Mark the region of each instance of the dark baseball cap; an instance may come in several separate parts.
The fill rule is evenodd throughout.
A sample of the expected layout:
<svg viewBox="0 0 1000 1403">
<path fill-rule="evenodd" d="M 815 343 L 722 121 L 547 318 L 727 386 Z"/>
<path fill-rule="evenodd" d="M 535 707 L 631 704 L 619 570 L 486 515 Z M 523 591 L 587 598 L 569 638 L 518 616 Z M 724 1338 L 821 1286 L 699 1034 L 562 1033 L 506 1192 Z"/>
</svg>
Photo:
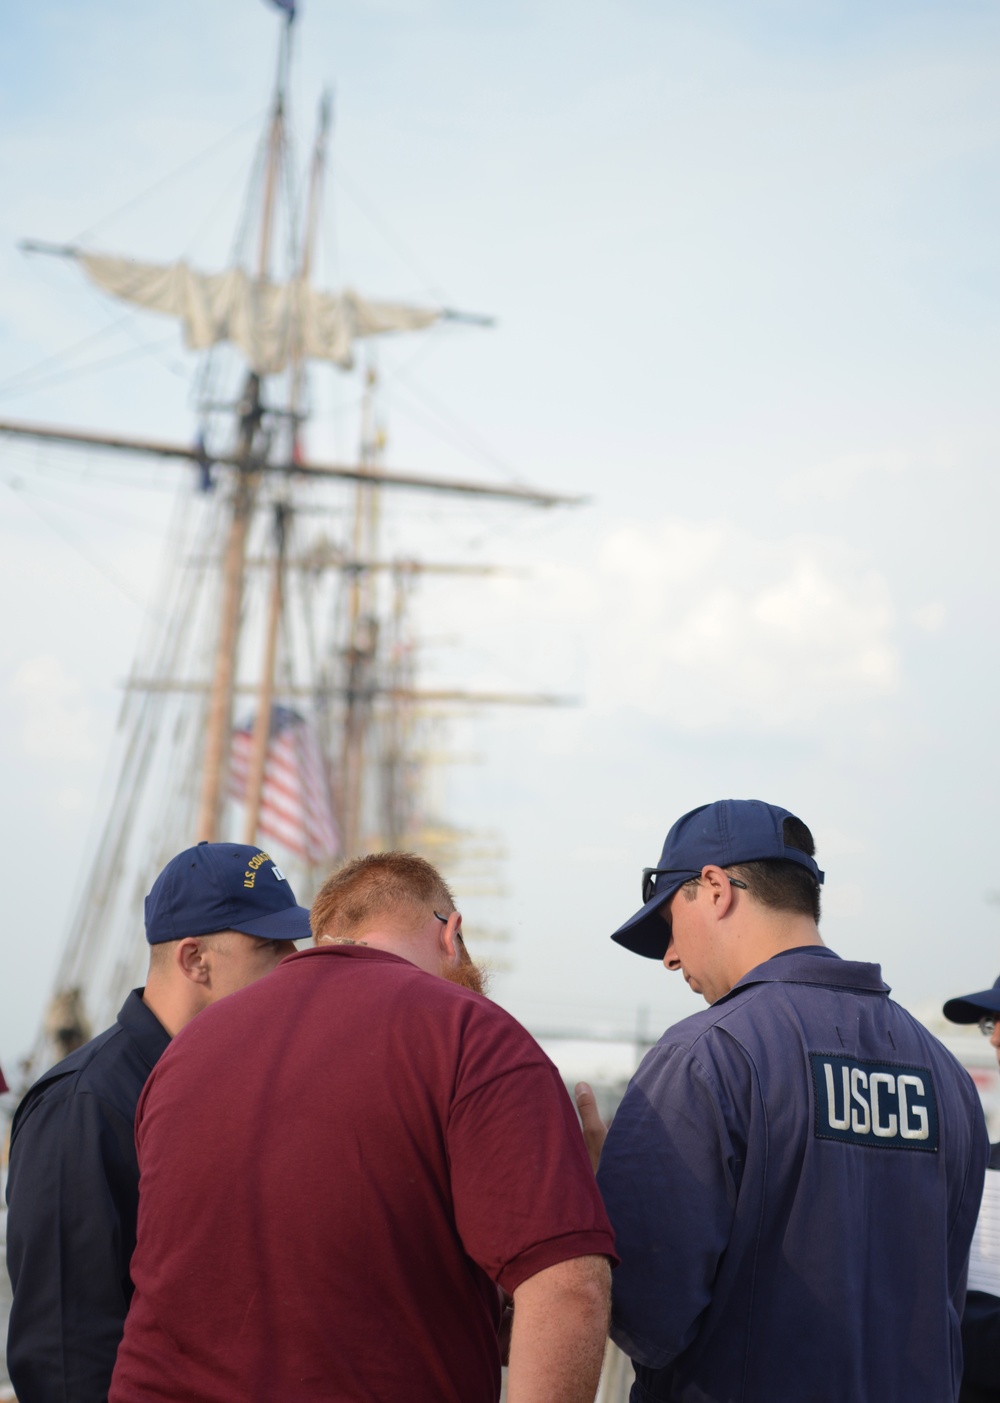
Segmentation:
<svg viewBox="0 0 1000 1403">
<path fill-rule="evenodd" d="M 957 1024 L 972 1024 L 978 1022 L 984 1016 L 1000 1014 L 1000 977 L 990 989 L 947 1000 L 943 1007 L 944 1017 Z"/>
<path fill-rule="evenodd" d="M 146 941 L 153 944 L 232 929 L 262 939 L 292 941 L 310 936 L 309 911 L 297 904 L 288 880 L 267 853 L 255 847 L 240 844 L 203 842 L 178 854 L 161 871 L 145 900 Z"/>
<path fill-rule="evenodd" d="M 657 868 L 656 887 L 648 902 L 612 935 L 612 939 L 637 954 L 662 961 L 669 944 L 669 928 L 659 913 L 662 906 L 686 882 L 699 875 L 705 865 L 727 866 L 762 860 L 792 860 L 805 868 L 819 885 L 825 877 L 811 856 L 784 843 L 783 820 L 795 817 L 785 809 L 756 800 L 723 800 L 695 809 L 675 821 L 666 838 Z"/>
</svg>

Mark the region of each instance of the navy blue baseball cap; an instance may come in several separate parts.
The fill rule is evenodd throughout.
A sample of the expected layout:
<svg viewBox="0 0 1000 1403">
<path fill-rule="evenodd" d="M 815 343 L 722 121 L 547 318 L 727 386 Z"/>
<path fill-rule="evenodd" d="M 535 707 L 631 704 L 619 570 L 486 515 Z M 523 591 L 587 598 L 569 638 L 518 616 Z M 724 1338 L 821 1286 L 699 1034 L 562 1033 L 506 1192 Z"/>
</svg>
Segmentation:
<svg viewBox="0 0 1000 1403">
<path fill-rule="evenodd" d="M 203 842 L 178 854 L 162 869 L 145 900 L 145 925 L 147 942 L 154 944 L 228 930 L 233 930 L 263 939 L 292 941 L 310 936 L 309 911 L 297 904 L 288 880 L 268 854 L 255 847 L 240 844 Z"/>
<path fill-rule="evenodd" d="M 957 1024 L 970 1024 L 978 1022 L 984 1016 L 1000 1014 L 1000 978 L 998 978 L 990 989 L 951 999 L 944 1004 L 943 1009 L 944 1017 Z"/>
<path fill-rule="evenodd" d="M 667 835 L 657 868 L 654 891 L 642 907 L 610 937 L 632 952 L 662 961 L 669 945 L 669 928 L 660 915 L 660 909 L 685 882 L 699 875 L 706 865 L 726 866 L 762 860 L 791 860 L 806 868 L 817 884 L 822 884 L 825 876 L 811 856 L 784 843 L 783 820 L 794 817 L 788 810 L 756 800 L 723 800 L 695 809 L 677 820 Z"/>
</svg>

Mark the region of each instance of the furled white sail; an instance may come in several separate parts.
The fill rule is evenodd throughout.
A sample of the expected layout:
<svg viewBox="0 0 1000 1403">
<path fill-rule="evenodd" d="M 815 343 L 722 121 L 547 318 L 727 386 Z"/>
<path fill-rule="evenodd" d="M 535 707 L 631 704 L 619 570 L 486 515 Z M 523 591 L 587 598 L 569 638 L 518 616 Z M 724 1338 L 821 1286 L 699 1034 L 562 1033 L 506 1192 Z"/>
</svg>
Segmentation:
<svg viewBox="0 0 1000 1403">
<path fill-rule="evenodd" d="M 183 323 L 187 347 L 201 351 L 226 340 L 236 346 L 259 375 L 280 373 L 295 359 L 327 360 L 347 369 L 351 367 L 353 341 L 385 332 L 424 329 L 448 314 L 397 302 L 371 301 L 348 289 L 338 293 L 321 292 L 300 281 L 279 284 L 255 281 L 239 268 L 216 274 L 201 274 L 182 261 L 165 265 L 145 263 L 121 257 L 82 253 L 78 257 L 89 278 L 103 290 L 131 304 L 178 317 Z"/>
</svg>

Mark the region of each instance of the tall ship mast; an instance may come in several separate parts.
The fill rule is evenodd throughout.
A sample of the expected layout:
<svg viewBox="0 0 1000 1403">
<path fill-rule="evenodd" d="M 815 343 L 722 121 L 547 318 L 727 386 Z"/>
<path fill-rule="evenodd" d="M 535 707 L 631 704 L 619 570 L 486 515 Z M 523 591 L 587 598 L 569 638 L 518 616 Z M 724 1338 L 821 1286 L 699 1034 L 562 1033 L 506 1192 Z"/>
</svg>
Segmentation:
<svg viewBox="0 0 1000 1403">
<path fill-rule="evenodd" d="M 25 243 L 26 250 L 72 260 L 89 281 L 113 299 L 181 322 L 187 349 L 203 353 L 196 380 L 198 427 L 189 444 L 3 419 L 0 435 L 160 461 L 188 466 L 190 481 L 177 498 L 160 581 L 124 691 L 105 815 L 58 968 L 48 1014 L 25 1074 L 29 1076 L 113 1019 L 126 991 L 142 979 L 141 902 L 156 873 L 175 852 L 196 841 L 227 839 L 265 845 L 289 872 L 305 901 L 334 862 L 378 847 L 415 848 L 453 868 L 460 862 L 458 831 L 424 806 L 427 721 L 454 706 L 554 704 L 559 698 L 421 687 L 410 608 L 415 587 L 431 572 L 465 582 L 494 568 L 477 560 L 390 559 L 384 548 L 384 514 L 428 494 L 476 503 L 483 512 L 499 501 L 539 510 L 575 500 L 537 489 L 407 472 L 387 463 L 374 346 L 382 336 L 417 334 L 443 321 L 488 324 L 487 318 L 316 287 L 313 280 L 331 126 L 331 103 L 324 97 L 306 175 L 297 180 L 289 139 L 288 104 L 294 9 L 289 10 L 282 27 L 274 91 L 231 264 L 222 272 L 203 272 L 182 261 L 160 265 L 77 246 Z M 360 443 L 355 462 L 316 461 L 308 455 L 310 377 L 321 364 L 361 377 Z"/>
</svg>

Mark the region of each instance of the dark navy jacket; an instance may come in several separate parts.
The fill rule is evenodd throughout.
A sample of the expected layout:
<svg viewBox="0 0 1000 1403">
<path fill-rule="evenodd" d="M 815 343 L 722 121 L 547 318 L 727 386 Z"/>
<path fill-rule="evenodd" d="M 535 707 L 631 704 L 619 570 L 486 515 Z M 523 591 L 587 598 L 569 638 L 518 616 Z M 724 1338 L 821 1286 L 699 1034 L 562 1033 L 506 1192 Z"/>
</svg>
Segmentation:
<svg viewBox="0 0 1000 1403">
<path fill-rule="evenodd" d="M 168 1034 L 142 1001 L 141 990 L 131 992 L 112 1027 L 53 1067 L 34 1084 L 19 1106 L 12 1125 L 7 1193 L 7 1264 L 13 1288 L 7 1347 L 8 1373 L 20 1403 L 105 1403 L 132 1289 L 128 1268 L 135 1242 L 139 1176 L 134 1143 L 134 1119 L 138 1098 L 151 1070 L 169 1043 Z"/>
<path fill-rule="evenodd" d="M 597 1175 L 613 1225 L 621 1264 L 614 1276 L 612 1337 L 638 1364 L 632 1403 L 955 1403 L 961 1371 L 960 1324 L 969 1251 L 989 1148 L 979 1098 L 969 1075 L 932 1035 L 890 999 L 878 965 L 844 962 L 824 947 L 805 947 L 779 955 L 748 973 L 726 997 L 672 1028 L 642 1062 L 615 1117 Z"/>
</svg>

